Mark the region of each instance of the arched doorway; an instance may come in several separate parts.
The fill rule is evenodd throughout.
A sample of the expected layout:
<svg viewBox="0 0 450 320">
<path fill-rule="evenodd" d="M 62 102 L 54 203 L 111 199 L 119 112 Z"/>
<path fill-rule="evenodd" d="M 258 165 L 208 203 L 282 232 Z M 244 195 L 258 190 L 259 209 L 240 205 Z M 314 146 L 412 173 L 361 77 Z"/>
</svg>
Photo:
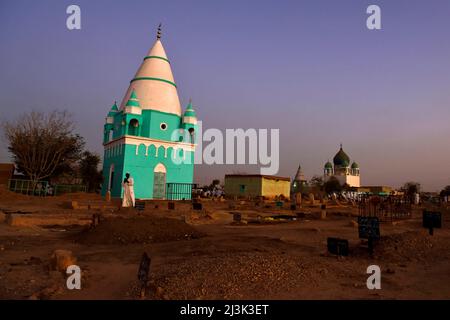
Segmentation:
<svg viewBox="0 0 450 320">
<path fill-rule="evenodd" d="M 154 173 L 153 195 L 154 200 L 155 199 L 162 199 L 165 197 L 166 183 L 166 169 L 164 165 L 160 163 L 155 166 Z"/>
</svg>

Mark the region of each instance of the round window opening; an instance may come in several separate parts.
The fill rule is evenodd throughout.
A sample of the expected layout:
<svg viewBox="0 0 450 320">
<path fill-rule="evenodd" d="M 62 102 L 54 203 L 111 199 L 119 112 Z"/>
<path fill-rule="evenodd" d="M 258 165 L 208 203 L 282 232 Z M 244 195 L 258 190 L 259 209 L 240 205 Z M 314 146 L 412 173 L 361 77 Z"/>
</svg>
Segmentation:
<svg viewBox="0 0 450 320">
<path fill-rule="evenodd" d="M 160 127 L 162 130 L 166 130 L 167 128 L 167 124 L 166 123 L 162 123 L 161 122 Z"/>
</svg>

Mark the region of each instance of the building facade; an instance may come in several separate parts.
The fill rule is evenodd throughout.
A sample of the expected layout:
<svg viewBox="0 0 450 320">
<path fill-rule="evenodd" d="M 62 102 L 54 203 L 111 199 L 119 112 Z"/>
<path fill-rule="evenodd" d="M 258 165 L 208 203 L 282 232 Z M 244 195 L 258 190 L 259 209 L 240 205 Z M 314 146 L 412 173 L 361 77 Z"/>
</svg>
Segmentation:
<svg viewBox="0 0 450 320">
<path fill-rule="evenodd" d="M 127 172 L 134 178 L 134 191 L 137 199 L 161 199 L 166 198 L 166 189 L 169 184 L 192 184 L 194 171 L 194 154 L 196 142 L 197 116 L 190 101 L 183 114 L 171 68 L 171 63 L 168 58 L 161 42 L 161 31 L 159 27 L 155 43 L 145 57 L 130 84 L 120 105 L 114 104 L 107 115 L 104 127 L 103 185 L 102 190 L 103 195 L 110 191 L 112 197 L 117 198 L 122 197 L 122 182 Z"/>
<path fill-rule="evenodd" d="M 360 170 L 359 165 L 355 162 L 350 163 L 350 158 L 344 151 L 341 145 L 339 150 L 333 159 L 333 165 L 328 161 L 324 167 L 324 181 L 328 181 L 331 177 L 335 177 L 342 185 L 346 184 L 352 187 L 360 187 Z"/>
<path fill-rule="evenodd" d="M 228 175 L 225 175 L 225 184 L 224 189 L 226 197 L 264 197 L 270 199 L 280 196 L 287 198 L 290 196 L 290 178 L 256 174 L 232 174 Z"/>
</svg>

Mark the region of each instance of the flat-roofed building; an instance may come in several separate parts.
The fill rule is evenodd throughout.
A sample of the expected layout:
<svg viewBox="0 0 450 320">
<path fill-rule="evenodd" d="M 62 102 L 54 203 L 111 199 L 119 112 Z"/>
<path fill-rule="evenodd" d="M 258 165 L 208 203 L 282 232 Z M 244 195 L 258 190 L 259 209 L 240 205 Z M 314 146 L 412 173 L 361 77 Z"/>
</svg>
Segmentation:
<svg viewBox="0 0 450 320">
<path fill-rule="evenodd" d="M 250 197 L 266 197 L 264 198 L 272 199 L 278 196 L 282 196 L 289 199 L 290 191 L 290 177 L 285 177 L 255 174 L 230 174 L 225 176 L 225 196 Z"/>
</svg>

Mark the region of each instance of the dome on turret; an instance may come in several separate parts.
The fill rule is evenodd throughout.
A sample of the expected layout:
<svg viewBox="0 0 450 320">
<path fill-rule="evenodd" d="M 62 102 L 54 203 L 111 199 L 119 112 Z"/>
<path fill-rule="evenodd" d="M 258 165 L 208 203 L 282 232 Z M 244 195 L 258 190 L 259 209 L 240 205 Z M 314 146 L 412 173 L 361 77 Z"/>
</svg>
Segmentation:
<svg viewBox="0 0 450 320">
<path fill-rule="evenodd" d="M 189 103 L 187 106 L 183 116 L 183 121 L 184 123 L 197 124 L 197 119 L 195 109 L 194 111 L 192 103 L 190 100 Z"/>
<path fill-rule="evenodd" d="M 359 165 L 355 162 L 353 162 L 351 166 L 352 169 L 359 169 Z"/>
<path fill-rule="evenodd" d="M 111 108 L 107 116 L 108 117 L 114 117 L 114 116 L 118 111 L 117 102 L 115 102 L 113 106 Z"/>
<path fill-rule="evenodd" d="M 140 104 L 136 94 L 134 90 L 131 93 L 130 97 L 127 102 L 126 105 L 126 107 L 140 107 Z"/>
<path fill-rule="evenodd" d="M 333 167 L 331 163 L 331 162 L 328 161 L 324 166 L 325 169 L 332 169 Z"/>
<path fill-rule="evenodd" d="M 342 144 L 340 148 L 340 149 L 333 159 L 333 162 L 335 166 L 344 167 L 348 167 L 350 164 L 350 159 L 348 155 L 343 151 Z"/>
</svg>

